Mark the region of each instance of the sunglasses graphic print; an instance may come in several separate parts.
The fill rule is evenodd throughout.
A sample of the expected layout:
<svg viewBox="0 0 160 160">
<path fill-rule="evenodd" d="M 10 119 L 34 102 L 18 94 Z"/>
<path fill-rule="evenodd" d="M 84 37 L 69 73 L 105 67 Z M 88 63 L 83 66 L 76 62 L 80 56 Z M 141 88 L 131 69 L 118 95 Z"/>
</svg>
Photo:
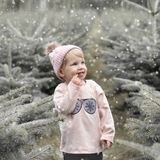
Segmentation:
<svg viewBox="0 0 160 160">
<path fill-rule="evenodd" d="M 96 110 L 96 100 L 91 98 L 92 99 L 80 99 L 82 100 L 78 99 L 77 100 L 76 105 L 74 111 L 71 113 L 72 115 L 77 114 L 81 109 L 83 105 L 84 110 L 88 113 L 90 114 L 94 114 Z"/>
</svg>

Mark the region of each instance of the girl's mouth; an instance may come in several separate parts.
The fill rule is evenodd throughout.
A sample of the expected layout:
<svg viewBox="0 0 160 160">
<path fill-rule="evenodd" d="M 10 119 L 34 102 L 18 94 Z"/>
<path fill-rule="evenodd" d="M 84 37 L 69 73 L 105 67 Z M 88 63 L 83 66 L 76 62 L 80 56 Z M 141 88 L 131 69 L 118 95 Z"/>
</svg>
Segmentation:
<svg viewBox="0 0 160 160">
<path fill-rule="evenodd" d="M 84 72 L 79 72 L 78 75 L 80 77 L 82 77 L 84 74 Z"/>
</svg>

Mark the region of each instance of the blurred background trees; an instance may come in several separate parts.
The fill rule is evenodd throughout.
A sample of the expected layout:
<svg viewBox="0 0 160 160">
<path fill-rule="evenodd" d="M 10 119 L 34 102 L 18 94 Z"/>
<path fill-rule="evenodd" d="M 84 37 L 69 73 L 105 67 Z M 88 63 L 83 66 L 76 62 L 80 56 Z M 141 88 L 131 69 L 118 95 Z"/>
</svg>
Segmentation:
<svg viewBox="0 0 160 160">
<path fill-rule="evenodd" d="M 110 8 L 114 8 L 121 7 L 121 2 L 122 4 L 123 0 L 114 1 L 110 0 L 90 0 L 84 1 L 68 0 L 31 0 L 33 1 L 25 0 L 27 1 L 21 0 L 0 0 L 1 8 L 4 11 L 16 11 L 22 9 L 27 9 L 25 8 L 29 7 L 29 3 L 32 5 L 30 6 L 32 11 L 39 6 L 39 7 L 43 12 L 46 8 L 47 7 L 49 9 L 58 9 L 63 7 L 64 6 L 69 10 L 72 8 L 78 8 L 76 9 L 83 8 L 88 8 L 90 5 L 93 9 L 97 9 L 98 8 L 102 11 L 104 6 Z M 140 0 L 142 1 L 136 0 L 131 0 L 129 1 L 134 2 L 143 6 L 148 6 L 149 1 L 147 0 Z"/>
<path fill-rule="evenodd" d="M 0 52 L 1 56 L 0 61 L 0 95 L 2 96 L 1 107 L 1 131 L 0 143 L 3 143 L 1 152 L 6 147 L 6 152 L 3 154 L 2 159 L 10 158 L 7 154 L 14 155 L 15 159 L 18 157 L 22 159 L 32 157 L 39 159 L 62 159 L 62 155 L 58 152 L 60 139 L 58 127 L 52 128 L 55 124 L 57 115 L 53 114 L 54 104 L 50 102 L 55 88 L 60 82 L 56 77 L 48 57 L 44 54 L 46 45 L 51 42 L 56 41 L 61 44 L 74 44 L 79 46 L 83 49 L 88 69 L 88 73 L 87 78 L 92 78 L 101 85 L 104 90 L 109 101 L 112 112 L 115 120 L 116 132 L 116 140 L 118 138 L 132 141 L 137 143 L 137 144 L 119 140 L 115 142 L 135 148 L 137 147 L 138 151 L 146 152 L 153 144 L 156 148 L 148 155 L 123 147 L 123 148 L 115 144 L 108 152 L 104 152 L 104 160 L 122 159 L 148 159 L 155 158 L 159 144 L 159 109 L 160 73 L 159 22 L 159 0 L 83 0 L 0 0 Z M 42 122 L 45 122 L 53 120 L 54 125 L 41 127 L 36 126 L 31 134 L 22 124 L 34 126 L 36 124 L 43 126 Z M 26 86 L 25 92 L 30 98 L 25 100 L 18 93 L 2 99 L 7 95 Z M 29 144 L 27 149 L 26 137 L 17 136 L 18 132 L 14 127 L 20 127 L 27 137 L 35 143 Z M 41 152 L 34 148 L 44 146 L 42 150 L 46 151 L 43 156 L 35 157 L 33 156 Z M 13 142 L 13 138 L 17 140 L 17 150 L 13 150 L 14 145 L 5 145 L 9 141 Z M 50 134 L 42 138 L 41 133 L 45 129 Z M 23 100 L 20 102 L 16 102 L 18 97 Z M 40 135 L 35 139 L 33 140 L 34 135 Z M 40 106 L 41 101 L 47 101 Z M 24 107 L 23 113 L 20 112 L 22 107 Z M 125 135 L 127 130 L 130 136 Z M 51 146 L 45 146 L 47 144 L 51 144 Z M 50 149 L 55 152 L 50 153 Z M 19 114 L 13 112 L 16 110 Z M 124 131 L 124 123 L 126 131 Z M 16 117 L 11 116 L 12 114 Z"/>
</svg>

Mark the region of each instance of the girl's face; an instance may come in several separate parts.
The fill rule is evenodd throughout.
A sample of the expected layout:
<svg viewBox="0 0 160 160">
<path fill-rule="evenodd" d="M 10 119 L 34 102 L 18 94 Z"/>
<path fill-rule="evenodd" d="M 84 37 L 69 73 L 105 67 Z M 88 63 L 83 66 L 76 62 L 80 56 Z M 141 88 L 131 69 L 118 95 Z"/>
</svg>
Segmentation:
<svg viewBox="0 0 160 160">
<path fill-rule="evenodd" d="M 77 74 L 79 79 L 83 80 L 86 76 L 87 72 L 87 68 L 85 64 L 85 62 L 82 51 L 81 51 L 78 49 L 72 49 L 70 52 L 69 51 L 65 57 L 65 64 L 63 64 L 60 70 L 60 77 L 61 77 L 65 80 L 67 84 L 71 81 L 72 77 Z"/>
</svg>

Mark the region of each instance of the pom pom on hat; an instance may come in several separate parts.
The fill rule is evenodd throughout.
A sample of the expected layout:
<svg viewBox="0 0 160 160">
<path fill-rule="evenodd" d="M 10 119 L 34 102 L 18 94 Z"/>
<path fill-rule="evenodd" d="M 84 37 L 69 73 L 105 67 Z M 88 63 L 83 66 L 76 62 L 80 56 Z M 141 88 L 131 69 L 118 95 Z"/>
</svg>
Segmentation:
<svg viewBox="0 0 160 160">
<path fill-rule="evenodd" d="M 59 46 L 61 46 L 59 44 L 54 42 L 54 43 L 49 44 L 46 49 L 46 54 L 49 55 L 53 50 Z"/>
<path fill-rule="evenodd" d="M 59 72 L 64 59 L 66 55 L 70 50 L 74 49 L 78 49 L 83 52 L 78 46 L 72 45 L 66 45 L 60 46 L 60 45 L 56 43 L 53 43 L 49 44 L 46 50 L 46 54 L 48 54 L 50 58 L 50 60 L 52 64 L 54 71 L 57 77 L 61 80 L 64 80 L 59 76 Z"/>
</svg>

